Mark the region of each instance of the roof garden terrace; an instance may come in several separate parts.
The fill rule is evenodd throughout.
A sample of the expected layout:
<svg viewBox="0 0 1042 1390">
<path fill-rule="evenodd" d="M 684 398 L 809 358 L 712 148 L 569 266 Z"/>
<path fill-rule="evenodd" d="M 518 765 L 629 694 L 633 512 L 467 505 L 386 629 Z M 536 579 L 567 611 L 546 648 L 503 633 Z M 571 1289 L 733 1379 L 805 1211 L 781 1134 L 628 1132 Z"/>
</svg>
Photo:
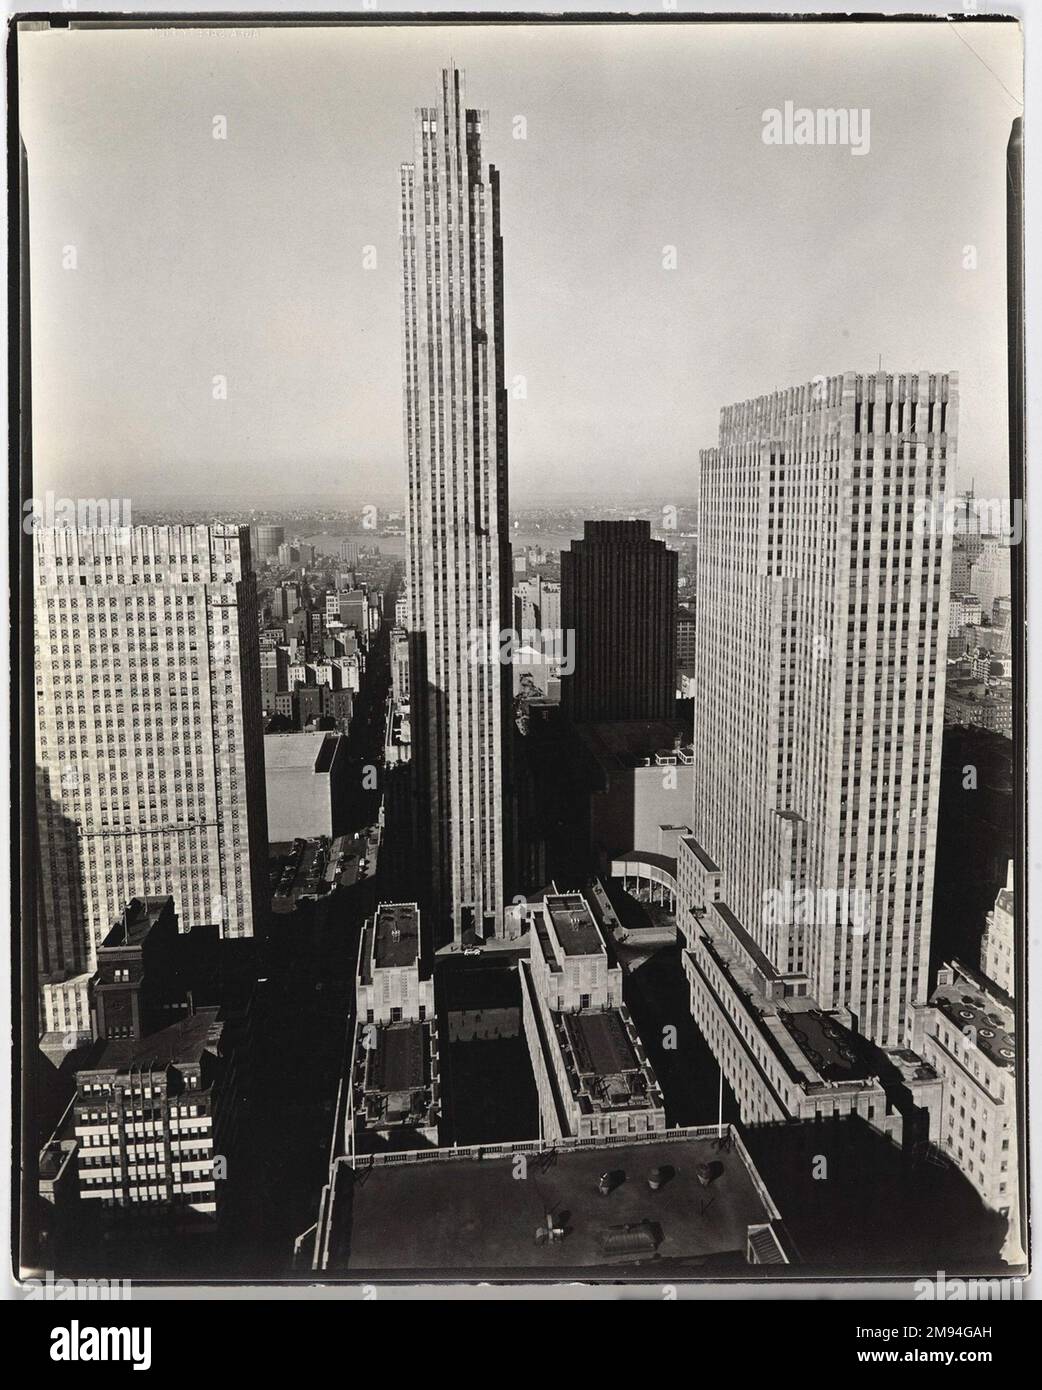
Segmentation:
<svg viewBox="0 0 1042 1390">
<path fill-rule="evenodd" d="M 729 931 L 735 919 L 729 908 L 720 913 L 721 904 L 715 904 L 699 924 L 699 944 L 721 968 L 761 1037 L 765 1038 L 789 1078 L 805 1090 L 851 1085 L 859 1088 L 878 1084 L 878 1061 L 866 1041 L 850 1031 L 838 1017 L 821 1009 L 816 999 L 807 993 L 772 997 L 765 993 L 762 969 L 750 967 L 750 939 L 743 929 L 737 940 Z M 770 966 L 772 979 L 784 985 L 785 981 Z M 767 962 L 757 946 L 754 959 Z M 802 988 L 805 977 L 797 977 Z"/>
<path fill-rule="evenodd" d="M 609 1009 L 593 1009 L 554 1014 L 555 1037 L 564 1059 L 565 1071 L 573 1097 L 584 1114 L 605 1113 L 621 1110 L 662 1108 L 663 1100 L 659 1084 L 625 1006 Z"/>
<path fill-rule="evenodd" d="M 554 933 L 565 956 L 604 954 L 605 948 L 600 931 L 585 898 L 578 893 L 548 895 L 545 900 L 546 907 Z"/>
<path fill-rule="evenodd" d="M 436 1124 L 440 1103 L 440 1082 L 437 1032 L 433 1020 L 383 1024 L 361 1023 L 357 1026 L 353 1072 L 351 1078 L 353 1111 L 367 1129 L 383 1131 L 394 1128 L 421 1129 Z"/>
<path fill-rule="evenodd" d="M 1012 1071 L 1016 1061 L 1016 1024 L 1013 1010 L 998 995 L 996 986 L 986 990 L 978 980 L 961 966 L 953 966 L 954 977 L 951 983 L 938 985 L 930 1000 L 962 1034 L 972 1037 L 979 1051 L 995 1066 Z"/>
</svg>

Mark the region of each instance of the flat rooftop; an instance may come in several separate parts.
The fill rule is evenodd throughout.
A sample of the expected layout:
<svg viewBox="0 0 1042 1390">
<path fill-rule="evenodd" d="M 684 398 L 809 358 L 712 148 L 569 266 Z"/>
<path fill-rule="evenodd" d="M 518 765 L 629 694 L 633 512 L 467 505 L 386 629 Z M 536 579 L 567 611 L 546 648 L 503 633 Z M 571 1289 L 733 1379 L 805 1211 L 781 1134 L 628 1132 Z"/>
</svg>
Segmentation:
<svg viewBox="0 0 1042 1390">
<path fill-rule="evenodd" d="M 641 1068 L 618 1008 L 559 1015 L 570 1036 L 580 1074 L 595 1074 L 601 1076 L 609 1076 Z"/>
<path fill-rule="evenodd" d="M 264 736 L 265 770 L 307 770 L 317 774 L 329 772 L 341 735 L 323 731 L 268 734 Z"/>
<path fill-rule="evenodd" d="M 780 1006 L 778 1015 L 791 1036 L 817 1072 L 828 1081 L 841 1081 L 868 1078 L 877 1074 L 878 1067 L 871 1059 L 864 1042 L 840 1024 L 835 1017 L 813 1009 L 794 1013 Z"/>
<path fill-rule="evenodd" d="M 330 886 L 328 872 L 331 856 L 329 843 L 322 836 L 304 841 L 269 845 L 269 853 L 286 862 L 276 866 L 268 866 L 279 875 L 273 886 L 273 905 L 276 911 L 288 911 L 301 898 L 318 896 L 328 891 Z"/>
<path fill-rule="evenodd" d="M 426 1020 L 373 1025 L 358 1024 L 358 1042 L 351 1080 L 355 1113 L 363 1118 L 367 1129 L 387 1132 L 412 1130 L 436 1123 L 440 1091 L 439 1064 L 433 1022 Z"/>
<path fill-rule="evenodd" d="M 429 1079 L 427 1031 L 421 1022 L 403 1022 L 379 1026 L 370 1025 L 372 1045 L 368 1049 L 365 1083 L 365 1089 L 389 1093 L 423 1088 Z"/>
<path fill-rule="evenodd" d="M 685 1138 L 600 1148 L 563 1148 L 550 1155 L 528 1155 L 526 1180 L 517 1180 L 515 1155 L 372 1166 L 360 1161 L 357 1175 L 342 1161 L 335 1175 L 331 1270 L 409 1273 L 451 1271 L 454 1276 L 473 1277 L 488 1270 L 557 1278 L 570 1269 L 610 1269 L 645 1265 L 649 1273 L 670 1265 L 688 1270 L 729 1268 L 748 1275 L 745 1253 L 749 1225 L 770 1222 L 771 1216 L 740 1153 L 712 1138 Z M 614 1229 L 648 1222 L 655 1232 L 656 1250 L 615 1256 L 605 1254 L 604 1239 Z M 561 1241 L 536 1243 L 536 1231 L 547 1228 L 547 1215 L 567 1233 Z M 607 1198 L 598 1192 L 599 1177 L 607 1171 L 615 1174 L 613 1189 Z M 664 1170 L 665 1181 L 656 1193 L 648 1189 L 648 1175 L 656 1167 Z M 703 1188 L 697 1174 L 701 1164 L 712 1166 L 713 1180 Z"/>
<path fill-rule="evenodd" d="M 419 956 L 419 909 L 416 903 L 400 903 L 396 904 L 381 904 L 377 910 L 373 943 L 373 959 L 376 968 L 390 968 L 411 965 Z"/>
<path fill-rule="evenodd" d="M 1015 1020 L 1013 1011 L 1002 1000 L 983 988 L 971 977 L 958 974 L 952 984 L 937 987 L 930 1000 L 963 1034 L 968 1027 L 974 1030 L 977 1048 L 995 1065 L 1012 1070 L 1016 1060 Z"/>
<path fill-rule="evenodd" d="M 220 1008 L 214 1006 L 198 1009 L 194 1014 L 140 1039 L 108 1040 L 95 1062 L 81 1070 L 91 1073 L 126 1069 L 130 1067 L 158 1070 L 173 1064 L 198 1063 L 206 1051 L 215 1051 L 220 1039 L 223 1026 L 218 1020 Z"/>
<path fill-rule="evenodd" d="M 572 1096 L 584 1115 L 640 1110 L 662 1110 L 663 1102 L 657 1079 L 624 1007 L 556 1013 L 553 1017 L 553 1031 L 545 1035 L 543 1047 L 557 1047 Z"/>
<path fill-rule="evenodd" d="M 645 760 L 663 752 L 675 753 L 678 739 L 681 748 L 689 752 L 692 739 L 692 729 L 688 720 L 670 720 L 648 721 L 637 720 L 584 722 L 574 725 L 575 731 L 591 753 L 606 770 L 618 770 L 643 765 Z"/>
<path fill-rule="evenodd" d="M 135 897 L 128 902 L 101 943 L 101 947 L 110 948 L 140 945 L 158 920 L 167 904 L 172 902 L 169 894 L 150 897 Z"/>
<path fill-rule="evenodd" d="M 779 975 L 774 965 L 750 934 L 727 903 L 720 901 L 711 904 L 711 910 L 716 913 L 744 950 L 766 980 L 773 980 Z"/>
<path fill-rule="evenodd" d="M 602 937 L 585 898 L 580 893 L 548 895 L 545 901 L 556 935 L 566 955 L 571 956 L 599 954 L 605 949 Z"/>
<path fill-rule="evenodd" d="M 761 1031 L 790 1078 L 805 1088 L 848 1082 L 860 1087 L 870 1082 L 877 1071 L 864 1061 L 866 1045 L 850 1046 L 851 1035 L 834 1016 L 821 1011 L 814 996 L 794 996 L 779 1000 L 769 999 L 748 967 L 748 949 L 757 961 L 762 956 L 726 904 L 714 903 L 699 927 L 703 943 L 758 1018 Z M 856 1054 L 853 1063 L 841 1053 L 841 1047 Z"/>
<path fill-rule="evenodd" d="M 696 857 L 707 872 L 712 873 L 721 873 L 720 868 L 692 834 L 684 837 L 684 842 Z"/>
</svg>

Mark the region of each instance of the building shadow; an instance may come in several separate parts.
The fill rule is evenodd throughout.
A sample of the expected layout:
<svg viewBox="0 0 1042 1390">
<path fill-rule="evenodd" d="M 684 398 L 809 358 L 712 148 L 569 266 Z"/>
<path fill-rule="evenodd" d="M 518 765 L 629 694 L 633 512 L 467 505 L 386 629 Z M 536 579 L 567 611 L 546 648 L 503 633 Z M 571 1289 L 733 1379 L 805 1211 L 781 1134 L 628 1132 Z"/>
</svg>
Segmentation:
<svg viewBox="0 0 1042 1390">
<path fill-rule="evenodd" d="M 1008 861 L 1014 856 L 1013 743 L 998 733 L 971 727 L 951 727 L 944 730 L 933 902 L 930 969 L 931 979 L 944 962 L 954 957 L 973 963 L 979 962 L 985 919 L 1006 882 Z"/>
<path fill-rule="evenodd" d="M 970 1183 L 953 1167 L 927 1146 L 901 1150 L 858 1116 L 742 1127 L 743 1138 L 799 1252 L 802 1275 L 913 1277 L 943 1270 L 952 1275 L 978 1276 L 1009 1273 L 998 1255 L 1006 1233 L 1006 1219 L 986 1209 Z"/>
</svg>

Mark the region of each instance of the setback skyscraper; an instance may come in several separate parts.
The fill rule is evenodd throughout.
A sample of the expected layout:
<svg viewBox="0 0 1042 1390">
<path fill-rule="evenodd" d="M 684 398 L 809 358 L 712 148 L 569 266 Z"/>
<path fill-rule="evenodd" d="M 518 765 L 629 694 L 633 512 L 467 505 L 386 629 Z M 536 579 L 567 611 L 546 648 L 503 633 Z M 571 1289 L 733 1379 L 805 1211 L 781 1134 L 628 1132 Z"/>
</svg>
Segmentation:
<svg viewBox="0 0 1042 1390">
<path fill-rule="evenodd" d="M 957 381 L 955 374 L 880 375 L 840 375 L 729 407 L 722 412 L 719 445 L 701 454 L 694 739 L 695 785 L 690 837 L 680 845 L 681 924 L 693 948 L 687 959 L 694 1009 L 750 1119 L 775 1117 L 775 1103 L 805 1061 L 826 1080 L 857 1074 L 841 1031 L 845 1025 L 887 1049 L 898 1049 L 910 1038 L 909 1006 L 926 1000 L 942 733 L 951 541 L 943 504 L 956 461 Z"/>
<path fill-rule="evenodd" d="M 228 937 L 251 936 L 268 911 L 267 842 L 256 595 L 247 528 L 220 524 L 42 529 L 35 532 L 36 754 L 41 875 L 38 940 L 44 1031 L 84 1031 L 87 978 L 94 967 L 96 946 L 130 898 L 171 894 L 183 929 L 215 922 Z"/>
<path fill-rule="evenodd" d="M 482 163 L 482 136 L 488 114 L 465 106 L 463 73 L 444 69 L 438 103 L 415 111 L 415 163 L 401 165 L 401 242 L 403 283 L 404 425 L 408 481 L 408 613 L 418 801 L 423 810 L 435 938 L 460 940 L 468 928 L 485 935 L 499 931 L 510 881 L 508 794 L 512 671 L 500 662 L 501 634 L 509 626 L 511 570 L 508 536 L 506 396 L 504 383 L 502 269 L 498 172 Z"/>
</svg>

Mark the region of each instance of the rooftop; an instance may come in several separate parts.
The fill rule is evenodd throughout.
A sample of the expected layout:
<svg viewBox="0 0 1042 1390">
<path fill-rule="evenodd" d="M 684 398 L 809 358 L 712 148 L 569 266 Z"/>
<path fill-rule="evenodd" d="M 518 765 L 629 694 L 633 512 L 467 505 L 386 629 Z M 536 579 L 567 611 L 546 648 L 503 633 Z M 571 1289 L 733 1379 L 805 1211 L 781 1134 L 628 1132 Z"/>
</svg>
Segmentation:
<svg viewBox="0 0 1042 1390">
<path fill-rule="evenodd" d="M 779 1007 L 779 1016 L 790 1034 L 817 1072 L 827 1081 L 843 1081 L 872 1077 L 878 1068 L 872 1064 L 864 1044 L 833 1016 L 819 1010 L 811 1009 L 796 1014 Z"/>
<path fill-rule="evenodd" d="M 575 731 L 591 753 L 607 772 L 645 765 L 647 761 L 664 752 L 672 755 L 678 745 L 689 754 L 691 743 L 691 728 L 688 721 L 678 719 L 674 720 L 644 721 L 637 720 L 586 722 L 575 725 Z"/>
<path fill-rule="evenodd" d="M 295 842 L 290 845 L 273 845 L 269 847 L 274 855 L 285 850 L 285 862 L 278 866 L 278 882 L 274 885 L 273 902 L 276 911 L 289 910 L 299 898 L 317 896 L 329 890 L 326 873 L 330 857 L 330 843 L 321 836 L 310 840 Z"/>
<path fill-rule="evenodd" d="M 599 930 L 585 898 L 579 893 L 547 895 L 545 902 L 555 932 L 565 955 L 572 956 L 599 954 L 604 951 L 604 944 Z"/>
<path fill-rule="evenodd" d="M 114 948 L 141 945 L 168 905 L 172 907 L 173 899 L 168 894 L 151 897 L 134 897 L 127 904 L 101 943 L 102 948 Z"/>
<path fill-rule="evenodd" d="M 601 1148 L 560 1148 L 552 1154 L 527 1155 L 527 1181 L 516 1181 L 517 1158 L 511 1153 L 489 1155 L 480 1159 L 363 1165 L 356 1175 L 345 1161 L 338 1164 L 334 1184 L 334 1225 L 330 1268 L 343 1271 L 452 1271 L 454 1276 L 472 1277 L 490 1271 L 558 1278 L 568 1270 L 644 1265 L 660 1270 L 664 1264 L 687 1270 L 727 1268 L 749 1272 L 744 1258 L 749 1226 L 769 1222 L 774 1214 L 755 1171 L 726 1139 L 688 1137 Z M 548 1227 L 548 1215 L 565 1236 L 552 1242 L 536 1237 Z M 608 1197 L 600 1195 L 597 1182 L 609 1170 L 615 1183 Z M 662 1186 L 652 1193 L 646 1180 L 654 1168 L 661 1169 Z M 608 1254 L 604 1245 L 610 1236 L 617 1246 L 634 1245 L 628 1253 Z M 700 1165 L 708 1164 L 713 1175 L 707 1187 L 698 1181 Z M 648 1232 L 646 1239 L 626 1241 L 626 1227 L 635 1235 Z"/>
<path fill-rule="evenodd" d="M 264 757 L 266 770 L 307 770 L 316 773 L 329 772 L 341 736 L 334 733 L 317 731 L 269 734 L 264 736 Z"/>
<path fill-rule="evenodd" d="M 370 1025 L 365 1087 L 367 1091 L 395 1092 L 422 1088 L 429 1078 L 428 1057 L 424 1025 L 419 1022 L 405 1022 L 380 1026 Z"/>
<path fill-rule="evenodd" d="M 778 978 L 775 971 L 726 905 L 715 903 L 698 926 L 705 947 L 730 978 L 788 1076 L 806 1089 L 843 1083 L 861 1087 L 872 1083 L 876 1071 L 865 1059 L 865 1045 L 855 1046 L 856 1040 L 834 1015 L 822 1011 L 812 995 L 790 995 L 779 1001 L 764 994 L 763 961 L 771 972 L 769 979 Z M 750 968 L 751 961 L 756 963 L 757 975 Z"/>
<path fill-rule="evenodd" d="M 930 1000 L 963 1034 L 968 1029 L 973 1029 L 977 1048 L 996 1066 L 1012 1070 L 1016 1059 L 1015 1019 L 1013 1010 L 998 993 L 984 988 L 982 982 L 957 966 L 953 983 L 938 986 Z"/>
<path fill-rule="evenodd" d="M 595 1073 L 605 1077 L 641 1067 L 618 1009 L 561 1014 L 561 1019 L 573 1043 L 580 1073 Z"/>
<path fill-rule="evenodd" d="M 721 872 L 719 867 L 694 836 L 684 836 L 684 842 L 696 857 L 707 872 L 716 874 Z"/>
<path fill-rule="evenodd" d="M 373 952 L 375 968 L 390 968 L 410 965 L 419 958 L 419 909 L 416 903 L 381 903 L 376 913 Z"/>
<path fill-rule="evenodd" d="M 84 1072 L 122 1071 L 130 1068 L 160 1070 L 168 1066 L 198 1063 L 205 1052 L 216 1052 L 224 1026 L 219 1020 L 220 1009 L 216 1005 L 199 1009 L 179 1021 L 139 1039 L 108 1040 L 99 1055 Z"/>
<path fill-rule="evenodd" d="M 331 842 L 324 836 L 269 843 L 269 876 L 275 912 L 290 912 L 299 899 L 318 898 L 337 887 L 349 888 L 360 880 L 372 878 L 375 873 L 380 839 L 378 827 L 371 827 L 365 831 L 335 837 Z M 367 861 L 363 870 L 362 860 Z"/>
<path fill-rule="evenodd" d="M 657 1080 L 646 1058 L 638 1053 L 639 1042 L 624 1009 L 608 1009 L 563 1013 L 556 1016 L 556 1040 L 563 1053 L 566 1074 L 573 1094 L 584 1114 L 631 1110 L 661 1109 L 663 1103 Z"/>
<path fill-rule="evenodd" d="M 432 1020 L 377 1024 L 359 1023 L 351 1083 L 354 1113 L 362 1117 L 369 1129 L 389 1131 L 393 1128 L 419 1128 L 436 1123 L 440 1096 L 439 1063 L 435 1026 Z"/>
</svg>

